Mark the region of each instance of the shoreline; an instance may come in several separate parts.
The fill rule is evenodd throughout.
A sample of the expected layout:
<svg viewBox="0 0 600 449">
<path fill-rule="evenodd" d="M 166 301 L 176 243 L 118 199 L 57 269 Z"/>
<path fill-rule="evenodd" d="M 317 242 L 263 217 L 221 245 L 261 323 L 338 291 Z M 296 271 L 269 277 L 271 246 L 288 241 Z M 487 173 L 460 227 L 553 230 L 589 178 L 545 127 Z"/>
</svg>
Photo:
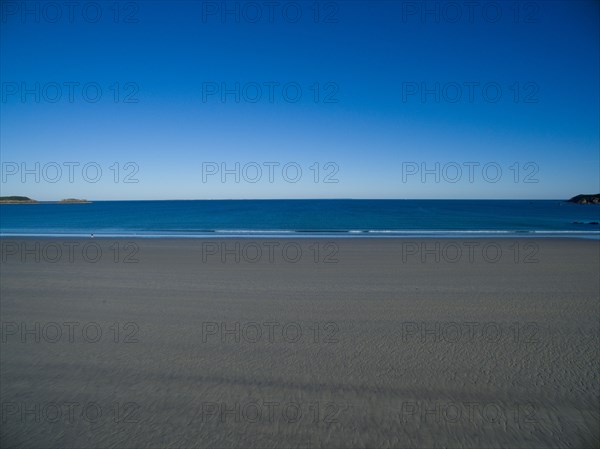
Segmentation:
<svg viewBox="0 0 600 449">
<path fill-rule="evenodd" d="M 50 233 L 36 234 L 14 233 L 0 233 L 0 239 L 94 239 L 129 239 L 152 240 L 183 240 L 190 241 L 207 239 L 208 240 L 220 239 L 227 240 L 237 239 L 244 240 L 254 239 L 277 240 L 311 239 L 376 240 L 436 239 L 453 240 L 478 239 L 516 239 L 587 240 L 600 241 L 600 232 L 572 231 L 554 231 L 544 232 L 538 231 L 514 233 L 501 231 L 491 233 L 483 231 L 459 232 L 452 234 L 446 232 L 434 233 L 415 233 L 366 235 L 344 231 L 330 234 L 326 233 L 308 233 L 291 231 L 284 234 L 271 234 L 261 233 L 243 234 L 232 233 L 222 234 L 217 232 L 210 234 L 171 234 L 167 235 L 155 234 L 124 234 L 120 233 L 110 234 L 84 233 Z"/>
</svg>

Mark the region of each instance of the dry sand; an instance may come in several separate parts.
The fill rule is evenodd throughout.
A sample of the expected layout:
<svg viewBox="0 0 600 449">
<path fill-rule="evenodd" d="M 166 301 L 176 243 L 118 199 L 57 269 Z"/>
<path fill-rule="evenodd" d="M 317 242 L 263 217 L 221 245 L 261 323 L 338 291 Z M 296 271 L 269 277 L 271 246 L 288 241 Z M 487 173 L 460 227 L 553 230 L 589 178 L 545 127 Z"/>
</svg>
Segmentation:
<svg viewBox="0 0 600 449">
<path fill-rule="evenodd" d="M 2 243 L 0 310 L 2 325 L 0 388 L 2 407 L 0 447 L 156 448 L 173 447 L 231 448 L 309 447 L 486 448 L 599 447 L 599 394 L 600 242 L 588 240 L 398 240 L 394 239 L 284 240 L 43 240 L 3 238 Z M 231 252 L 221 259 L 219 244 L 233 250 L 239 243 L 239 264 Z M 264 251 L 260 260 L 251 263 L 257 252 L 255 244 Z M 271 263 L 266 245 L 274 245 Z M 460 247 L 463 258 L 452 263 Z M 303 254 L 294 264 L 299 244 Z"/>
</svg>

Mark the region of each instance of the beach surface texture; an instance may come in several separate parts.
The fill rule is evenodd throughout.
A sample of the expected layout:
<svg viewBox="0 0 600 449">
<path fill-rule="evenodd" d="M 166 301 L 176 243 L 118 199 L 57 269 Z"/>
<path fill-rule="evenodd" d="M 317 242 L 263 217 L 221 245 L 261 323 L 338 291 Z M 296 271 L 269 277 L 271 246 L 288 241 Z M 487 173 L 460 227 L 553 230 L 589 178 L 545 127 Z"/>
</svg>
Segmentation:
<svg viewBox="0 0 600 449">
<path fill-rule="evenodd" d="M 1 447 L 240 448 L 294 447 L 313 448 L 387 447 L 392 448 L 599 448 L 599 395 L 600 241 L 579 239 L 297 239 L 66 239 L 2 238 L 0 306 L 2 326 L 0 388 L 2 400 Z"/>
</svg>

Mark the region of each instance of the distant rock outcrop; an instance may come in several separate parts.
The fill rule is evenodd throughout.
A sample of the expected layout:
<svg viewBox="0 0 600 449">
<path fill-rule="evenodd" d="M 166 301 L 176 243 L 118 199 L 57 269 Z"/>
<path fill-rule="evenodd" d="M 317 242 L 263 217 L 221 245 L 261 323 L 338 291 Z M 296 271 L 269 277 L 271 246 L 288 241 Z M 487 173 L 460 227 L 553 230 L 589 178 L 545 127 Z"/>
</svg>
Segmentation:
<svg viewBox="0 0 600 449">
<path fill-rule="evenodd" d="M 63 199 L 58 202 L 60 203 L 89 203 L 91 202 L 85 199 L 67 198 L 69 199 Z"/>
<path fill-rule="evenodd" d="M 0 203 L 37 203 L 37 201 L 25 196 L 4 196 L 0 197 Z"/>
<path fill-rule="evenodd" d="M 63 199 L 59 201 L 39 201 L 23 196 L 2 196 L 0 199 L 0 204 L 78 204 L 85 203 L 83 204 L 91 203 L 90 201 L 83 199 L 79 199 L 73 198 Z"/>
<path fill-rule="evenodd" d="M 578 204 L 593 204 L 600 205 L 600 194 L 580 194 L 568 200 L 568 202 L 570 202 Z"/>
</svg>

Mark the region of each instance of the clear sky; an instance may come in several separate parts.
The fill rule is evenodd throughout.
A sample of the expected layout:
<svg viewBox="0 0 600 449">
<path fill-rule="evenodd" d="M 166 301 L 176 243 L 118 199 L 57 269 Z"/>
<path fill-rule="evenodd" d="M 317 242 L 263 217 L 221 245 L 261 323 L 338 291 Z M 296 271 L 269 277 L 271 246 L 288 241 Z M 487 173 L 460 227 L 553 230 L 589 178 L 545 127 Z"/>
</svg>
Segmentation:
<svg viewBox="0 0 600 449">
<path fill-rule="evenodd" d="M 275 2 L 160 2 L 81 2 L 3 2 L 0 39 L 2 195 L 25 195 L 42 201 L 73 197 L 97 199 L 324 198 L 507 198 L 550 199 L 600 191 L 599 41 L 600 1 L 480 2 L 405 2 L 401 1 Z"/>
</svg>

